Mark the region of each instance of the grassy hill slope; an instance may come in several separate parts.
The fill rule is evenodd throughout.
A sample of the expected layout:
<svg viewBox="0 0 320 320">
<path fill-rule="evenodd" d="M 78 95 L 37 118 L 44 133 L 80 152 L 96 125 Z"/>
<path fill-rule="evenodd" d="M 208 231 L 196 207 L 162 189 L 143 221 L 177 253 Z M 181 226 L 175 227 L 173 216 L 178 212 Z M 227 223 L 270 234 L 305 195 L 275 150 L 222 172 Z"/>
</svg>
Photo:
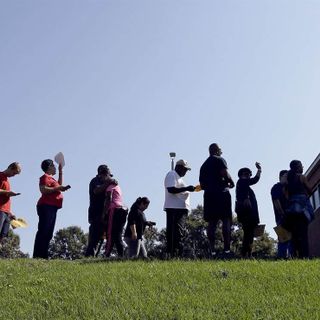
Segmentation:
<svg viewBox="0 0 320 320">
<path fill-rule="evenodd" d="M 320 319 L 320 261 L 225 261 L 160 261 L 146 262 L 136 261 L 114 262 L 84 260 L 76 262 L 56 261 L 38 261 L 27 259 L 23 260 L 0 260 L 1 295 L 0 300 L 0 319 L 154 319 Z"/>
</svg>

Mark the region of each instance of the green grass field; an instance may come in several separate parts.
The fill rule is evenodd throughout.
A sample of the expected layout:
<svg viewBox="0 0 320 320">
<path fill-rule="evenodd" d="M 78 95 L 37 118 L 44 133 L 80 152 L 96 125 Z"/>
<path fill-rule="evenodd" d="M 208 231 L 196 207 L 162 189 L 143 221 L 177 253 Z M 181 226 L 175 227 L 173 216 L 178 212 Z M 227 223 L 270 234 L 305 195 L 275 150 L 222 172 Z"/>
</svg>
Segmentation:
<svg viewBox="0 0 320 320">
<path fill-rule="evenodd" d="M 1 296 L 0 319 L 151 319 L 320 319 L 320 260 L 302 261 L 154 261 L 148 262 L 136 261 L 114 262 L 85 260 L 76 262 L 56 261 L 38 261 L 27 259 L 23 260 L 0 260 Z"/>
</svg>

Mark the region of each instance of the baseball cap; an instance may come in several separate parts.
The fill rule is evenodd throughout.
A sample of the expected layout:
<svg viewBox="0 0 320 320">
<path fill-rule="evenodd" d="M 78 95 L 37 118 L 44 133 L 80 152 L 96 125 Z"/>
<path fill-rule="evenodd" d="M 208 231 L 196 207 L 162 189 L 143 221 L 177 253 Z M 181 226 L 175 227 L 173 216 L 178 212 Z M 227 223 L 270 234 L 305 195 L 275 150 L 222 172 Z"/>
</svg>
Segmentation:
<svg viewBox="0 0 320 320">
<path fill-rule="evenodd" d="M 188 164 L 186 160 L 180 159 L 182 160 L 178 160 L 176 163 L 176 166 L 179 165 L 187 169 L 187 170 L 191 170 L 191 169 Z"/>
</svg>

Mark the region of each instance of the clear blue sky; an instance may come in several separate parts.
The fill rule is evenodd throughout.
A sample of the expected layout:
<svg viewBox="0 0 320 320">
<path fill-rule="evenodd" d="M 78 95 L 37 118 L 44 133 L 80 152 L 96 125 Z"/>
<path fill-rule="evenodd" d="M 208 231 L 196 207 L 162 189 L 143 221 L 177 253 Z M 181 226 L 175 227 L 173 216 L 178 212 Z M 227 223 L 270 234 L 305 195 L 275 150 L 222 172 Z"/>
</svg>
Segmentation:
<svg viewBox="0 0 320 320">
<path fill-rule="evenodd" d="M 277 181 L 279 169 L 287 168 L 291 159 L 300 159 L 307 168 L 319 152 L 320 50 L 320 2 L 308 0 L 238 1 L 188 0 L 138 1 L 34 1 L 3 0 L 0 4 L 0 70 L 1 140 L 0 171 L 13 161 L 20 161 L 23 169 L 22 174 L 11 179 L 12 190 L 23 194 L 13 199 L 13 212 L 29 221 L 29 228 L 17 231 L 21 238 L 21 250 L 31 253 L 38 221 L 35 206 L 39 197 L 38 180 L 41 175 L 40 162 L 46 158 L 51 158 L 61 150 L 66 157 L 65 182 L 72 185 L 72 189 L 65 193 L 64 207 L 59 212 L 56 229 L 76 224 L 87 232 L 88 182 L 95 176 L 97 166 L 103 162 L 109 165 L 123 190 L 125 202 L 129 207 L 138 196 L 147 196 L 152 200 L 147 215 L 161 227 L 165 227 L 165 216 L 162 210 L 164 197 L 163 180 L 170 166 L 169 151 L 176 151 L 178 159 L 185 158 L 193 168 L 185 179 L 187 183 L 197 184 L 200 166 L 207 157 L 209 143 L 220 143 L 234 180 L 240 167 L 247 166 L 254 168 L 255 161 L 260 161 L 263 169 L 261 181 L 254 188 L 259 203 L 261 220 L 271 233 L 274 221 L 269 192 L 271 187 Z M 192 207 L 202 203 L 202 194 L 192 194 Z"/>
</svg>

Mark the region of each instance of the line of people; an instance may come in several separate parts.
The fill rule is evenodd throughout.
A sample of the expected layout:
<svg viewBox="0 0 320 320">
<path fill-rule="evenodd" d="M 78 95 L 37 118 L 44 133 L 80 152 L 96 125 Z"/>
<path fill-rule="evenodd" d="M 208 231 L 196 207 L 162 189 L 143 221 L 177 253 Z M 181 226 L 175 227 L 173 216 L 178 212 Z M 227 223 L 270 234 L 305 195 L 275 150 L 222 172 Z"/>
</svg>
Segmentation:
<svg viewBox="0 0 320 320">
<path fill-rule="evenodd" d="M 167 257 L 183 257 L 183 245 L 182 241 L 187 216 L 190 209 L 190 193 L 195 191 L 204 190 L 203 207 L 204 219 L 207 223 L 207 234 L 210 245 L 211 257 L 218 256 L 215 244 L 217 223 L 221 220 L 224 246 L 223 257 L 233 257 L 230 247 L 232 219 L 232 201 L 229 189 L 234 188 L 235 184 L 228 171 L 228 167 L 225 159 L 221 157 L 222 151 L 218 144 L 214 143 L 209 146 L 209 156 L 201 166 L 199 177 L 200 186 L 185 185 L 183 178 L 191 168 L 185 160 L 180 160 L 176 162 L 174 169 L 167 173 L 164 181 L 165 193 L 164 209 L 166 213 L 166 225 Z M 147 220 L 144 213 L 151 201 L 146 197 L 139 197 L 131 207 L 130 212 L 124 207 L 121 188 L 111 173 L 107 165 L 100 165 L 96 176 L 90 181 L 89 190 L 90 203 L 88 212 L 89 230 L 88 244 L 85 256 L 95 256 L 99 253 L 103 240 L 106 239 L 105 256 L 109 257 L 115 245 L 119 257 L 124 257 L 125 248 L 128 248 L 129 257 L 148 256 L 143 240 L 143 236 L 146 226 L 152 227 L 155 223 Z M 275 215 L 276 223 L 292 234 L 292 240 L 284 243 L 278 242 L 278 257 L 283 258 L 290 256 L 303 258 L 308 256 L 308 226 L 314 217 L 313 209 L 309 200 L 312 191 L 307 179 L 303 174 L 303 167 L 300 161 L 294 159 L 290 164 L 290 170 L 282 170 L 279 177 L 280 181 L 272 187 L 271 192 Z M 49 244 L 53 236 L 57 212 L 62 206 L 64 192 L 70 189 L 70 185 L 63 185 L 63 168 L 61 163 L 58 167 L 58 181 L 53 177 L 56 173 L 56 167 L 52 159 L 46 159 L 40 165 L 44 173 L 40 178 L 39 185 L 41 196 L 37 204 L 37 212 L 39 219 L 38 228 L 35 239 L 33 257 L 47 259 Z M 260 223 L 258 206 L 256 198 L 251 186 L 257 183 L 260 179 L 262 169 L 260 164 L 256 163 L 257 172 L 253 178 L 250 168 L 241 168 L 238 172 L 238 180 L 236 186 L 236 192 L 235 211 L 244 233 L 241 254 L 244 258 L 252 258 L 252 247 L 255 229 Z M 14 161 L 7 169 L 0 173 L 0 240 L 7 236 L 11 220 L 16 218 L 11 212 L 11 197 L 20 195 L 10 190 L 9 178 L 21 173 L 21 165 Z M 124 227 L 128 219 L 127 225 L 123 237 Z"/>
<path fill-rule="evenodd" d="M 312 189 L 303 173 L 303 167 L 301 161 L 293 160 L 290 164 L 290 170 L 281 171 L 280 176 L 281 181 L 272 188 L 271 192 L 277 226 L 280 225 L 289 233 L 292 238 L 290 242 L 280 243 L 278 247 L 278 258 L 296 257 L 303 258 L 308 257 L 308 226 L 315 216 L 309 198 L 312 193 Z M 233 180 L 228 171 L 228 167 L 225 159 L 221 157 L 222 151 L 218 144 L 214 143 L 209 146 L 209 156 L 202 165 L 200 169 L 199 180 L 201 188 L 204 192 L 203 199 L 203 207 L 204 219 L 207 223 L 207 234 L 210 245 L 211 257 L 217 257 L 216 242 L 216 230 L 218 222 L 222 221 L 222 229 L 224 248 L 222 256 L 228 259 L 234 255 L 230 248 L 232 217 L 232 201 L 229 189 L 235 187 Z M 182 178 L 191 169 L 185 160 L 178 160 L 174 169 L 167 174 L 165 180 L 165 201 L 164 208 L 166 215 L 167 256 L 172 257 L 181 257 L 183 253 L 183 245 L 182 241 L 186 218 L 190 209 L 189 196 L 196 189 L 193 185 L 186 186 Z M 238 180 L 236 185 L 236 192 L 235 211 L 243 230 L 243 238 L 241 254 L 245 258 L 251 258 L 254 232 L 260 223 L 258 205 L 254 192 L 251 187 L 259 181 L 262 170 L 261 165 L 257 161 L 256 165 L 257 171 L 252 179 L 252 171 L 248 168 L 241 168 L 238 172 Z"/>
</svg>

